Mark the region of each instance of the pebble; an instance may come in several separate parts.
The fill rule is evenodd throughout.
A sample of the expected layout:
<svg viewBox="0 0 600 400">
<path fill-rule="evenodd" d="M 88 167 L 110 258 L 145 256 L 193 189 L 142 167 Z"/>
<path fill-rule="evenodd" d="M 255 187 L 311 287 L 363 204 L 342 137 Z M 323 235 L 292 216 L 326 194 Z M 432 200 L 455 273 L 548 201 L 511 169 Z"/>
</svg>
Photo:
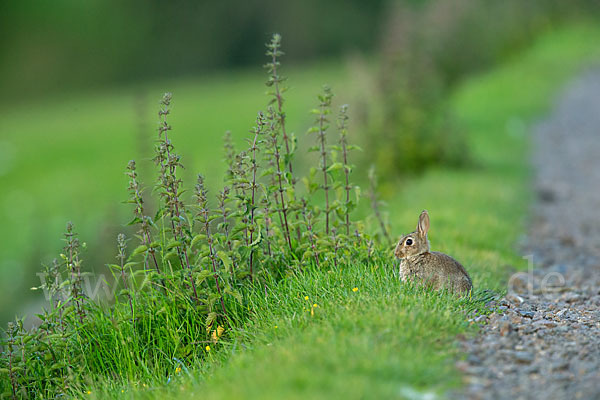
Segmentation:
<svg viewBox="0 0 600 400">
<path fill-rule="evenodd" d="M 522 316 L 528 318 L 532 319 L 534 317 L 535 313 L 531 311 L 517 310 L 517 313 Z"/>
</svg>

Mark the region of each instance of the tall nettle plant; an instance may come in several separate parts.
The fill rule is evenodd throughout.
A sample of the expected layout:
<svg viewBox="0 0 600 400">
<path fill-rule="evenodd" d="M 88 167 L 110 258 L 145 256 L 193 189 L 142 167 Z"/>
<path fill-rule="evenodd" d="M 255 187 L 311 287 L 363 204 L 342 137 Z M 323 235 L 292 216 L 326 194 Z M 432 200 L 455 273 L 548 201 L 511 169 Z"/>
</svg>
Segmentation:
<svg viewBox="0 0 600 400">
<path fill-rule="evenodd" d="M 314 268 L 336 269 L 345 267 L 351 259 L 363 259 L 372 255 L 373 243 L 362 228 L 365 224 L 353 220 L 357 200 L 352 199 L 351 191 L 359 192 L 351 182 L 352 167 L 349 161 L 348 124 L 347 105 L 341 108 L 337 122 L 338 134 L 335 138 L 329 128 L 333 92 L 328 87 L 319 95 L 314 129 L 320 165 L 301 180 L 305 187 L 297 187 L 295 159 L 296 138 L 288 129 L 283 95 L 285 78 L 280 75 L 281 37 L 275 34 L 267 46 L 269 102 L 258 114 L 246 149 L 237 152 L 228 133 L 225 138 L 225 159 L 227 166 L 225 185 L 214 197 L 210 196 L 202 175 L 198 175 L 192 196 L 187 196 L 181 176 L 182 159 L 177 152 L 169 119 L 174 103 L 170 92 L 160 99 L 154 161 L 157 168 L 157 179 L 152 191 L 145 193 L 133 159 L 126 167 L 129 197 L 136 234 L 129 240 L 121 233 L 117 238 L 117 262 L 108 265 L 121 289 L 111 301 L 94 301 L 84 296 L 81 245 L 72 224 L 68 223 L 62 260 L 45 269 L 45 280 L 42 286 L 50 301 L 46 309 L 38 316 L 41 321 L 38 327 L 27 332 L 19 320 L 9 325 L 0 356 L 0 395 L 6 398 L 52 398 L 65 395 L 80 395 L 93 380 L 137 381 L 167 376 L 182 365 L 193 367 L 205 363 L 210 349 L 234 339 L 235 331 L 253 317 L 248 298 L 256 291 L 268 295 L 270 286 L 289 276 Z M 156 213 L 150 214 L 143 200 L 151 193 L 159 197 Z"/>
</svg>

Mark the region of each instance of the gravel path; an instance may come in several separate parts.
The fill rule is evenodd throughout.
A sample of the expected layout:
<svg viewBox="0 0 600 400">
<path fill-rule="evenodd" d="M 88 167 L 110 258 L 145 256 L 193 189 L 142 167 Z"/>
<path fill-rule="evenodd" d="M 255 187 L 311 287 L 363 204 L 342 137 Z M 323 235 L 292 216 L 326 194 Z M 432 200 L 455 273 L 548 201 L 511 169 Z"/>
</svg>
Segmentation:
<svg viewBox="0 0 600 400">
<path fill-rule="evenodd" d="M 536 127 L 533 152 L 536 197 L 529 233 L 522 253 L 533 255 L 535 269 L 511 278 L 508 296 L 492 305 L 501 311 L 475 321 L 483 324 L 481 335 L 463 344 L 469 356 L 457 365 L 465 373 L 466 391 L 457 397 L 479 399 L 600 399 L 600 70 L 588 72 L 570 84 L 559 100 L 552 115 Z"/>
</svg>

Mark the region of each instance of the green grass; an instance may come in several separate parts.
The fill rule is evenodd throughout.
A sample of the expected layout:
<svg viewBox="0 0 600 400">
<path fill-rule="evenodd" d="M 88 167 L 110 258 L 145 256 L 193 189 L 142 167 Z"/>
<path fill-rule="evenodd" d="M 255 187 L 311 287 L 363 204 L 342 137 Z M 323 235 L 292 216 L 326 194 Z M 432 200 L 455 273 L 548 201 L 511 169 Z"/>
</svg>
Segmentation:
<svg viewBox="0 0 600 400">
<path fill-rule="evenodd" d="M 188 377 L 186 365 L 179 374 L 174 363 L 168 395 L 174 397 L 190 397 L 193 393 L 210 398 L 331 398 L 332 393 L 353 398 L 359 393 L 378 398 L 394 397 L 402 381 L 404 390 L 427 387 L 437 390 L 458 382 L 447 354 L 455 354 L 456 348 L 448 344 L 455 335 L 468 329 L 465 319 L 460 317 L 481 303 L 406 286 L 394 279 L 388 265 L 353 264 L 339 271 L 308 271 L 301 278 L 283 281 L 265 296 L 258 290 L 248 292 L 248 307 L 258 316 L 237 331 L 233 341 L 212 344 L 208 353 L 202 344 L 197 349 L 207 356 L 206 363 Z M 90 390 L 99 397 L 139 395 L 152 397 L 157 393 L 141 384 L 127 389 L 109 382 L 101 388 Z M 446 377 L 433 387 L 430 382 L 438 377 Z M 398 357 L 386 353 L 391 349 L 396 349 Z M 420 307 L 415 307 L 414 299 L 419 298 Z"/>
<path fill-rule="evenodd" d="M 223 162 L 222 139 L 225 130 L 231 130 L 234 140 L 239 144 L 243 143 L 255 121 L 257 111 L 265 108 L 267 99 L 264 95 L 266 74 L 258 67 L 250 71 L 242 71 L 200 78 L 190 78 L 152 83 L 141 86 L 109 89 L 102 93 L 64 95 L 30 104 L 5 104 L 0 117 L 0 218 L 4 223 L 0 233 L 0 276 L 7 277 L 0 280 L 0 322 L 26 310 L 17 309 L 29 287 L 40 283 L 35 273 L 39 271 L 41 261 L 47 262 L 58 255 L 65 223 L 70 220 L 74 222 L 82 240 L 89 243 L 89 251 L 84 255 L 86 267 L 103 272 L 107 254 L 113 254 L 115 235 L 123 229 L 122 224 L 130 219 L 130 208 L 119 203 L 127 198 L 125 168 L 129 159 L 136 158 L 141 177 L 147 187 L 153 185 L 155 167 L 151 161 L 158 119 L 158 102 L 165 91 L 174 92 L 173 110 L 170 120 L 173 127 L 172 135 L 186 167 L 183 176 L 185 182 L 194 182 L 196 173 L 201 172 L 207 177 L 207 184 L 212 189 L 220 188 L 225 167 Z M 324 62 L 292 68 L 283 68 L 282 73 L 289 78 L 290 91 L 286 94 L 289 129 L 301 136 L 313 121 L 308 110 L 314 107 L 322 84 L 329 83 L 341 95 L 347 89 L 348 74 L 340 62 Z"/>
<path fill-rule="evenodd" d="M 524 264 L 514 245 L 525 228 L 524 223 L 531 194 L 527 159 L 529 124 L 550 106 L 553 96 L 569 76 L 575 73 L 584 61 L 598 58 L 599 27 L 581 24 L 543 35 L 530 50 L 495 70 L 472 79 L 459 87 L 450 101 L 467 131 L 477 167 L 466 170 L 431 170 L 421 177 L 399 181 L 385 187 L 395 234 L 413 230 L 420 210 L 427 207 L 432 219 L 431 242 L 434 249 L 447 252 L 462 261 L 472 275 L 477 290 L 472 301 L 422 291 L 403 285 L 392 275 L 392 257 L 386 265 L 361 264 L 349 265 L 339 271 L 312 271 L 283 281 L 267 296 L 258 291 L 247 293 L 248 307 L 255 317 L 233 334 L 231 341 L 213 345 L 203 366 L 171 373 L 170 383 L 158 380 L 148 386 L 116 387 L 109 383 L 92 391 L 92 396 L 114 395 L 118 397 L 223 399 L 228 398 L 419 398 L 428 392 L 442 394 L 460 383 L 460 374 L 453 368 L 454 359 L 461 355 L 455 343 L 456 335 L 473 333 L 465 315 L 474 308 L 480 307 L 481 290 L 503 290 L 511 266 L 522 268 Z M 316 303 L 313 316 L 308 310 Z M 196 351 L 206 352 L 200 345 Z"/>
</svg>

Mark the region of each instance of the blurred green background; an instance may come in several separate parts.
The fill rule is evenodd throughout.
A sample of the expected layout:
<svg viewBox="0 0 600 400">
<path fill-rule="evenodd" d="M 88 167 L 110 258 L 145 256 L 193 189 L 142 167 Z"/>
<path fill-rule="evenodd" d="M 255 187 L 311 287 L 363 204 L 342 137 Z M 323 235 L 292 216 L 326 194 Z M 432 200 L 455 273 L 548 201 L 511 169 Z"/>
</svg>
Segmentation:
<svg viewBox="0 0 600 400">
<path fill-rule="evenodd" d="M 0 84 L 11 98 L 37 96 L 67 90 L 94 90 L 107 85 L 145 81 L 149 79 L 196 76 L 201 72 L 215 71 L 243 66 L 261 66 L 264 62 L 264 44 L 273 32 L 280 32 L 285 39 L 286 62 L 314 60 L 324 56 L 333 57 L 349 52 L 372 49 L 380 32 L 379 23 L 385 0 L 286 1 L 273 0 L 171 1 L 147 0 L 92 0 L 88 1 L 60 0 L 50 2 L 24 1 L 3 1 L 0 7 L 0 42 L 3 62 L 0 68 Z"/>
<path fill-rule="evenodd" d="M 588 19 L 599 11 L 597 1 L 522 0 L 381 0 L 279 1 L 273 0 L 175 1 L 57 0 L 50 2 L 25 0 L 0 2 L 0 203 L 0 323 L 19 313 L 34 313 L 42 297 L 27 289 L 40 283 L 35 273 L 60 253 L 62 233 L 66 222 L 71 219 L 86 244 L 85 267 L 102 273 L 105 264 L 113 261 L 116 233 L 126 230 L 130 208 L 125 205 L 127 181 L 123 173 L 128 160 L 135 157 L 147 188 L 153 184 L 152 153 L 158 101 L 164 91 L 173 91 L 172 138 L 184 160 L 184 181 L 191 182 L 196 173 L 203 172 L 214 193 L 222 181 L 222 135 L 230 129 L 237 144 L 241 146 L 258 110 L 265 108 L 264 45 L 275 31 L 282 34 L 284 52 L 282 73 L 290 79 L 286 105 L 290 128 L 302 137 L 312 120 L 308 112 L 316 103 L 316 96 L 325 82 L 333 87 L 338 102 L 351 103 L 352 137 L 366 148 L 358 161 L 362 167 L 376 162 L 383 179 L 382 192 L 392 197 L 396 181 L 407 175 L 418 175 L 427 165 L 448 168 L 477 168 L 477 160 L 471 159 L 460 125 L 446 107 L 448 94 L 464 77 L 518 55 L 536 36 L 571 20 Z"/>
</svg>

